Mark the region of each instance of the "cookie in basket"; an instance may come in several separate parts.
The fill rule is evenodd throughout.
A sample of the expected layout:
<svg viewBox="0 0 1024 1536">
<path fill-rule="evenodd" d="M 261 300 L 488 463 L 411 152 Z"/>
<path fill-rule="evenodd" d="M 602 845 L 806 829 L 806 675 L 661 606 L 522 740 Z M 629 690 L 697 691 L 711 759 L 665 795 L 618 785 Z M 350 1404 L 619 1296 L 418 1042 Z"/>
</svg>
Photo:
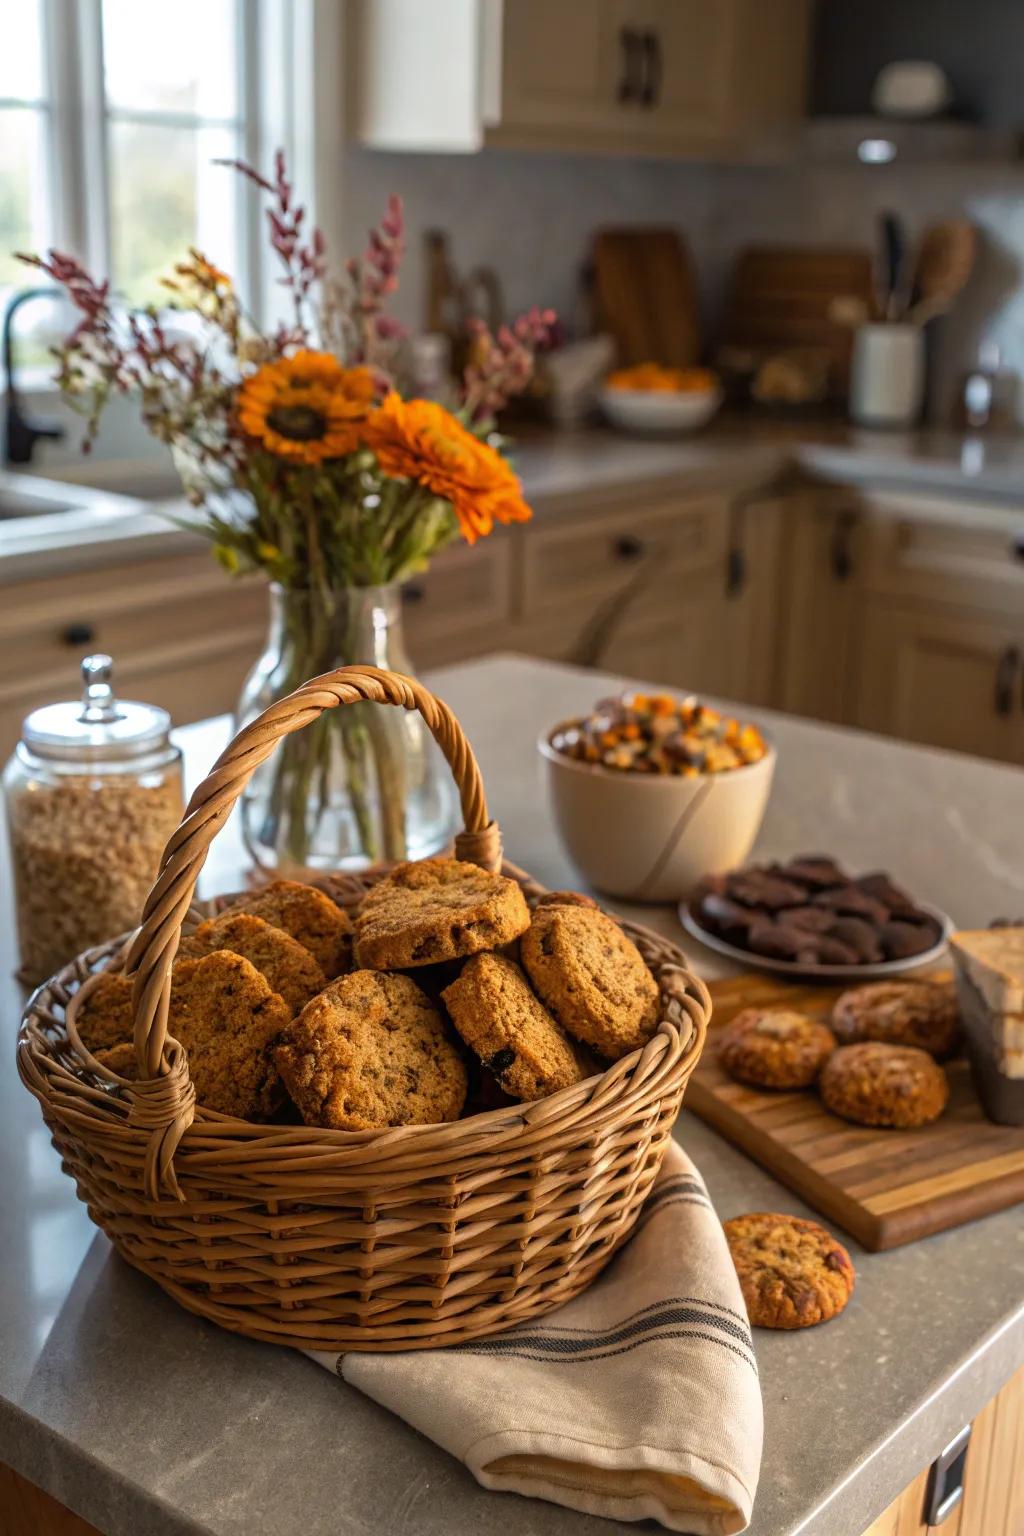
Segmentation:
<svg viewBox="0 0 1024 1536">
<path fill-rule="evenodd" d="M 179 958 L 198 958 L 218 950 L 225 950 L 245 957 L 266 977 L 271 989 L 282 997 L 293 1014 L 299 1012 L 307 1002 L 327 985 L 327 977 L 311 951 L 283 929 L 249 913 L 238 913 L 233 915 L 225 914 L 202 923 L 178 948 Z"/>
<path fill-rule="evenodd" d="M 582 1080 L 596 1070 L 534 995 L 521 969 L 506 957 L 484 952 L 467 960 L 458 979 L 444 990 L 442 997 L 458 1033 L 497 1080 L 502 1089 L 514 1099 L 529 1101 L 539 1099 Z"/>
<path fill-rule="evenodd" d="M 310 951 L 328 979 L 333 979 L 350 968 L 352 956 L 352 921 L 332 899 L 316 888 L 293 881 L 283 880 L 274 882 L 235 901 L 221 913 L 221 917 L 243 914 L 255 916 L 284 931 Z"/>
<path fill-rule="evenodd" d="M 724 1070 L 737 1081 L 754 1086 L 782 1090 L 811 1087 L 837 1044 L 828 1026 L 802 1014 L 783 1009 L 747 1008 L 737 1014 L 721 1032 L 718 1041 L 718 1059 Z"/>
<path fill-rule="evenodd" d="M 83 995 L 75 1015 L 75 1023 L 80 1039 L 87 1050 L 95 1054 L 133 1039 L 132 982 L 119 972 L 104 972 L 97 976 Z"/>
<path fill-rule="evenodd" d="M 952 984 L 922 980 L 873 982 L 844 992 L 833 1007 L 832 1029 L 843 1044 L 875 1041 L 924 1049 L 937 1058 L 948 1056 L 955 1050 L 959 1036 L 959 1022 L 955 991 Z"/>
<path fill-rule="evenodd" d="M 654 1033 L 659 1017 L 659 987 L 637 948 L 617 924 L 600 909 L 559 903 L 539 906 L 520 944 L 523 966 L 539 996 L 567 1033 L 613 1061 L 642 1046 Z"/>
<path fill-rule="evenodd" d="M 855 1273 L 848 1251 L 817 1222 L 784 1214 L 756 1212 L 726 1220 L 723 1227 L 737 1273 L 751 1325 L 777 1329 L 797 1329 L 827 1321 L 844 1309 L 855 1287 Z"/>
<path fill-rule="evenodd" d="M 388 971 L 419 967 L 495 949 L 517 938 L 529 926 L 529 912 L 522 890 L 515 880 L 483 870 L 475 865 L 444 857 L 398 864 L 366 893 L 355 920 L 357 965 L 365 968 Z"/>
<path fill-rule="evenodd" d="M 922 1126 L 936 1119 L 943 1112 L 949 1097 L 949 1082 L 944 1070 L 925 1050 L 876 1042 L 864 1042 L 841 1047 L 833 1053 L 820 1075 L 819 1088 L 823 1102 L 835 1114 L 857 1123 L 871 1126 L 904 1129 Z"/>
<path fill-rule="evenodd" d="M 356 1131 L 456 1120 L 462 1108 L 467 1092 L 467 1072 L 458 1049 L 449 1039 L 442 1018 L 423 992 L 410 977 L 359 969 L 332 983 L 287 1026 L 273 1056 L 290 1094 L 307 1124 Z"/>
</svg>

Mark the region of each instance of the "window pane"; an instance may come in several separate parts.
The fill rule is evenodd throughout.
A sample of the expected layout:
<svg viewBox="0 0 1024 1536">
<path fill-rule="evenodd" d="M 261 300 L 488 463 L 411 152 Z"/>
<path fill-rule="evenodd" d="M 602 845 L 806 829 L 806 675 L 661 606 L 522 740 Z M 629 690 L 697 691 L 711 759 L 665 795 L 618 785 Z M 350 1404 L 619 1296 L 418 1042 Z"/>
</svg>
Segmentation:
<svg viewBox="0 0 1024 1536">
<path fill-rule="evenodd" d="M 240 275 L 237 242 L 238 177 L 229 169 L 210 164 L 215 157 L 235 156 L 239 151 L 236 133 L 232 129 L 167 127 L 115 120 L 109 125 L 111 234 L 114 281 L 119 291 L 136 304 L 167 300 L 159 282 L 194 244 L 214 263 L 234 276 Z"/>
<path fill-rule="evenodd" d="M 42 50 L 41 0 L 0 0 L 0 97 L 36 101 L 44 95 Z"/>
<path fill-rule="evenodd" d="M 29 108 L 2 108 L 0 112 L 0 287 L 32 285 L 35 274 L 13 259 L 13 250 L 39 250 L 46 245 L 49 233 L 46 209 L 46 189 L 44 139 L 45 115 L 42 110 Z"/>
<path fill-rule="evenodd" d="M 182 112 L 208 118 L 233 119 L 238 115 L 237 86 L 237 0 L 173 0 L 170 24 L 164 7 L 138 0 L 103 0 L 103 43 L 106 99 L 112 108 L 144 112 L 148 110 Z"/>
</svg>

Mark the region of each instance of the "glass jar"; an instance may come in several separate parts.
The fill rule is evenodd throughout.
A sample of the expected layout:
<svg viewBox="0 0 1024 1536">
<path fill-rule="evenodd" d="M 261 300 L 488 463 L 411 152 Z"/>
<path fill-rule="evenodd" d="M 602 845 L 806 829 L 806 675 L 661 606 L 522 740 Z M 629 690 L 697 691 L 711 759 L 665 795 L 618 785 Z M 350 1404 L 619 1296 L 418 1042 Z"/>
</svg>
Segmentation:
<svg viewBox="0 0 1024 1536">
<path fill-rule="evenodd" d="M 169 740 L 170 718 L 162 708 L 116 699 L 111 683 L 112 665 L 110 657 L 96 654 L 82 661 L 83 698 L 36 709 L 25 721 L 19 743 L 3 774 L 23 981 L 36 985 L 84 950 L 137 926 L 143 905 L 157 875 L 163 847 L 181 819 L 183 804 L 181 752 Z"/>
<path fill-rule="evenodd" d="M 300 877 L 304 871 L 359 871 L 382 861 L 424 858 L 447 847 L 459 823 L 458 798 L 449 768 L 419 713 L 367 702 L 327 710 L 316 722 L 286 736 L 253 775 L 241 798 L 242 833 L 246 848 L 259 868 Z M 401 589 L 396 585 L 316 591 L 288 589 L 273 584 L 267 645 L 246 679 L 236 714 L 237 730 L 309 679 L 348 664 L 369 664 L 406 675 L 413 673 L 403 640 Z"/>
</svg>

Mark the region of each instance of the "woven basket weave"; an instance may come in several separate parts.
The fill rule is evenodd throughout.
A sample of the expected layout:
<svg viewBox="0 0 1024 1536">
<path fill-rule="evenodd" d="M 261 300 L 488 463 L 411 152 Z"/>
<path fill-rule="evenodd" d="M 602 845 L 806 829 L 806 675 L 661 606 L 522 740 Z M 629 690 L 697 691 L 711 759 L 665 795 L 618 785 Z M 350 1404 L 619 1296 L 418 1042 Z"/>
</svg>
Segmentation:
<svg viewBox="0 0 1024 1536">
<path fill-rule="evenodd" d="M 562 1303 L 586 1287 L 627 1237 L 656 1176 L 688 1079 L 702 1048 L 711 1003 L 675 947 L 647 930 L 624 924 L 660 983 L 663 1009 L 650 1043 L 601 1074 L 538 1102 L 502 1108 L 448 1124 L 358 1132 L 244 1122 L 197 1106 L 183 1047 L 166 1034 L 171 964 L 210 843 L 251 775 L 283 735 L 307 725 L 327 709 L 367 699 L 420 711 L 447 758 L 460 792 L 465 829 L 456 839 L 457 856 L 517 877 L 530 899 L 541 889 L 501 858 L 500 835 L 488 815 L 478 767 L 459 725 L 447 708 L 414 680 L 369 668 L 346 668 L 312 681 L 275 705 L 238 735 L 197 790 L 167 847 L 137 935 L 85 953 L 36 991 L 27 1008 L 18 1043 L 19 1075 L 38 1100 L 57 1149 L 92 1217 L 123 1256 L 189 1309 L 243 1335 L 289 1346 L 327 1350 L 401 1350 L 467 1340 L 500 1331 Z M 142 1080 L 130 1084 L 103 1069 L 83 1047 L 74 1025 L 75 999 L 97 971 L 118 964 L 134 977 L 135 1041 Z M 375 876 L 336 885 L 353 905 Z"/>
</svg>

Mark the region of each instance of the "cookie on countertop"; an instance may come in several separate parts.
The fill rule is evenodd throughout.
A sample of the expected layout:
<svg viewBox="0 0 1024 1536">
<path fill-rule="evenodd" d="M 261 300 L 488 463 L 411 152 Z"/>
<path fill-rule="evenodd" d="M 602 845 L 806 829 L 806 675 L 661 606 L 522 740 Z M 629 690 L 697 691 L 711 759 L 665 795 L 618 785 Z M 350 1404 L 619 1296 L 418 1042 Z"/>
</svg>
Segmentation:
<svg viewBox="0 0 1024 1536">
<path fill-rule="evenodd" d="M 307 1124 L 357 1131 L 450 1121 L 457 1119 L 467 1095 L 467 1072 L 460 1053 L 448 1037 L 441 1016 L 411 977 L 365 969 L 352 972 L 329 985 L 287 1026 L 276 1049 L 275 1060 L 289 1093 Z"/>
<path fill-rule="evenodd" d="M 567 1032 L 608 1059 L 615 1060 L 644 1045 L 658 1026 L 660 995 L 658 985 L 637 948 L 617 924 L 600 909 L 559 905 L 539 907 L 520 943 L 523 966 L 542 1001 Z"/>
<path fill-rule="evenodd" d="M 959 1034 L 959 1022 L 955 991 L 952 984 L 922 980 L 872 982 L 843 992 L 833 1008 L 831 1028 L 842 1045 L 873 1041 L 920 1048 L 939 1058 L 948 1056 L 956 1047 Z"/>
<path fill-rule="evenodd" d="M 311 952 L 328 979 L 333 979 L 351 967 L 353 924 L 347 913 L 321 891 L 295 881 L 279 880 L 240 898 L 219 914 L 221 918 L 241 914 L 259 917 L 272 926 L 281 929 Z"/>
<path fill-rule="evenodd" d="M 187 945 L 186 957 L 196 958 L 218 950 L 230 951 L 246 958 L 265 976 L 272 990 L 282 997 L 293 1014 L 299 1012 L 309 1000 L 327 985 L 327 977 L 311 951 L 287 932 L 250 913 L 238 913 L 212 918 L 201 924 L 183 945 Z"/>
<path fill-rule="evenodd" d="M 263 1120 L 274 1111 L 284 1094 L 272 1057 L 272 1046 L 291 1017 L 289 1006 L 271 988 L 264 975 L 243 956 L 219 950 L 202 958 L 182 961 L 173 968 L 168 1031 L 184 1045 L 199 1105 L 244 1119 Z"/>
<path fill-rule="evenodd" d="M 825 1064 L 819 1079 L 819 1090 L 825 1106 L 834 1113 L 854 1122 L 871 1126 L 904 1129 L 919 1127 L 937 1119 L 946 1106 L 949 1096 L 949 1083 L 945 1072 L 926 1051 L 914 1047 L 893 1045 L 873 1041 L 839 1047 Z"/>
<path fill-rule="evenodd" d="M 444 990 L 442 998 L 458 1033 L 493 1074 L 504 1091 L 517 1100 L 537 1100 L 587 1078 L 595 1069 L 534 995 L 521 969 L 504 956 L 484 952 L 467 960 L 458 979 Z"/>
<path fill-rule="evenodd" d="M 737 1014 L 718 1036 L 718 1058 L 724 1070 L 736 1080 L 753 1086 L 776 1089 L 797 1089 L 811 1086 L 837 1043 L 826 1025 L 805 1015 L 784 1009 L 748 1008 Z"/>
<path fill-rule="evenodd" d="M 744 1298 L 751 1325 L 776 1329 L 799 1329 L 827 1321 L 843 1311 L 855 1287 L 855 1273 L 848 1251 L 819 1223 L 790 1215 L 771 1213 L 751 1213 L 724 1221 L 723 1227 Z"/>
<path fill-rule="evenodd" d="M 356 916 L 356 954 L 359 967 L 385 971 L 419 967 L 499 948 L 517 938 L 529 926 L 529 912 L 522 889 L 515 880 L 458 860 L 443 857 L 398 864 L 366 893 Z"/>
</svg>

